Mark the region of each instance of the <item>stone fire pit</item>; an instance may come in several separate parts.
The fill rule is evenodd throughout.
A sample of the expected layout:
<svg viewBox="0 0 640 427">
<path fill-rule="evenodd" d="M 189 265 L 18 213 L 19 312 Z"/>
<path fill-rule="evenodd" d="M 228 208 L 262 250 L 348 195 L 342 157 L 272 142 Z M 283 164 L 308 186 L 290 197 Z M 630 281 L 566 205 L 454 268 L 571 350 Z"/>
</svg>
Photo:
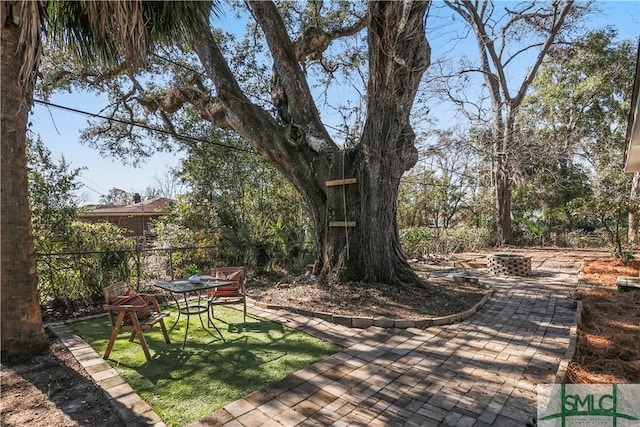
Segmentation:
<svg viewBox="0 0 640 427">
<path fill-rule="evenodd" d="M 513 254 L 494 254 L 492 255 L 488 255 L 487 260 L 487 267 L 492 274 L 506 276 L 531 276 L 531 257 Z"/>
</svg>

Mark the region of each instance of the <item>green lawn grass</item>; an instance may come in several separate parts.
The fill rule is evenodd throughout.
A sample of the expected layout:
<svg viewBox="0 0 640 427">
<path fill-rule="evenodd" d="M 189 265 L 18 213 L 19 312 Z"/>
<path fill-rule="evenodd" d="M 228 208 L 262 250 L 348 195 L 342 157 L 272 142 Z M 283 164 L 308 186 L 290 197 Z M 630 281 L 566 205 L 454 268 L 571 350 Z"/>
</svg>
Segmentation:
<svg viewBox="0 0 640 427">
<path fill-rule="evenodd" d="M 222 333 L 224 340 L 213 330 L 214 337 L 203 329 L 197 316 L 192 316 L 185 349 L 181 350 L 186 326 L 185 316 L 181 317 L 175 328 L 170 332 L 171 344 L 165 344 L 159 325 L 146 332 L 145 336 L 153 359 L 147 363 L 141 347 L 137 342 L 128 342 L 129 333 L 122 333 L 118 338 L 108 361 L 141 397 L 150 404 L 162 419 L 170 426 L 182 426 L 197 420 L 233 401 L 265 386 L 288 376 L 299 369 L 324 358 L 340 350 L 338 346 L 318 339 L 275 322 L 248 317 L 244 324 L 242 312 L 224 307 L 217 307 L 215 323 Z M 94 348 L 99 354 L 103 354 L 109 340 L 110 328 L 107 317 L 70 324 L 71 328 Z M 165 310 L 170 312 L 171 316 L 165 319 L 168 329 L 174 322 L 178 313 L 173 307 Z M 206 325 L 206 313 L 202 316 Z"/>
</svg>

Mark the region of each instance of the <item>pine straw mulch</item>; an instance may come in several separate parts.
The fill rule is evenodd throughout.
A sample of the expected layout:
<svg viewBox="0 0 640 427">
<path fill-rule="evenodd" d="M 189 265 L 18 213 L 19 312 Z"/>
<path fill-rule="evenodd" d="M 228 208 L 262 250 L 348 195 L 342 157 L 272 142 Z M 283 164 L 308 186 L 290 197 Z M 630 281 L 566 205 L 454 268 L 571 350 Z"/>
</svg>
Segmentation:
<svg viewBox="0 0 640 427">
<path fill-rule="evenodd" d="M 607 258 L 589 258 L 584 260 L 579 275 L 580 280 L 587 283 L 611 286 L 616 286 L 616 281 L 618 276 L 633 276 L 638 277 L 640 270 L 640 259 L 635 258 L 625 264 L 620 258 L 605 257 Z"/>
<path fill-rule="evenodd" d="M 567 371 L 567 381 L 571 383 L 596 384 L 625 383 L 640 383 L 640 291 L 619 292 L 615 287 L 617 276 L 638 276 L 640 269 L 640 261 L 636 259 L 625 265 L 619 259 L 611 258 L 585 259 L 579 276 L 580 280 L 587 283 L 605 285 L 606 287 L 579 291 L 578 298 L 582 300 L 583 308 L 581 319 L 578 329 L 576 351 Z"/>
</svg>

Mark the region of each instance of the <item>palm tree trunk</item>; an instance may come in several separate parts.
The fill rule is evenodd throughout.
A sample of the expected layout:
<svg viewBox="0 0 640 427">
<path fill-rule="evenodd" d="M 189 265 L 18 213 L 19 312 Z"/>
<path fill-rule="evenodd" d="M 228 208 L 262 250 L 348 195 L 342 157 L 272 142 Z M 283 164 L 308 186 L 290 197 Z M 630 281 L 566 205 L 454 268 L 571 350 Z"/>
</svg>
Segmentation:
<svg viewBox="0 0 640 427">
<path fill-rule="evenodd" d="M 2 92 L 0 112 L 1 118 L 0 183 L 0 249 L 1 253 L 0 276 L 1 303 L 0 312 L 2 327 L 0 353 L 3 360 L 15 360 L 29 357 L 43 351 L 47 346 L 48 341 L 42 324 L 31 221 L 31 214 L 28 200 L 26 158 L 25 148 L 28 113 L 28 98 L 20 88 L 16 78 L 23 60 L 17 49 L 20 29 L 9 19 L 2 23 L 1 60 L 1 82 Z"/>
</svg>

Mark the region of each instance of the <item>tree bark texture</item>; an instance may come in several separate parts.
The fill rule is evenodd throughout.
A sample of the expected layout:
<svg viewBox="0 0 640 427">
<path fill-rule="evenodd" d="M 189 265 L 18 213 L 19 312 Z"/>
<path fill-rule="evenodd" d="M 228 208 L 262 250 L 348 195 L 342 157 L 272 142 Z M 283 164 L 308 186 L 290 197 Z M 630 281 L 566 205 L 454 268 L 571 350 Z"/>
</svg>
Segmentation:
<svg viewBox="0 0 640 427">
<path fill-rule="evenodd" d="M 496 241 L 499 246 L 513 244 L 512 220 L 511 215 L 511 206 L 513 185 L 512 178 L 513 172 L 510 157 L 512 152 L 514 125 L 515 116 L 511 109 L 507 109 L 506 120 L 502 118 L 502 113 L 498 108 L 494 113 L 494 126 L 495 130 L 493 138 L 496 142 L 494 145 L 494 154 L 495 158 L 493 171 L 494 175 L 496 206 Z"/>
<path fill-rule="evenodd" d="M 1 74 L 2 84 L 1 111 L 0 194 L 1 306 L 0 310 L 2 329 L 0 349 L 3 360 L 19 359 L 31 356 L 44 350 L 48 342 L 42 323 L 31 221 L 31 213 L 28 199 L 26 157 L 25 149 L 28 108 L 28 98 L 18 85 L 16 77 L 19 73 L 22 62 L 20 52 L 17 51 L 19 36 L 19 29 L 6 14 L 7 2 L 1 2 L 2 9 Z"/>
<path fill-rule="evenodd" d="M 339 280 L 396 283 L 417 283 L 418 279 L 409 266 L 401 249 L 396 221 L 396 201 L 401 175 L 417 162 L 417 151 L 414 145 L 415 136 L 409 122 L 409 116 L 420 80 L 429 63 L 430 51 L 425 35 L 424 20 L 429 2 L 370 2 L 366 21 L 369 32 L 369 70 L 367 115 L 360 142 L 350 149 L 341 149 L 331 138 L 321 120 L 299 60 L 313 53 L 296 47 L 289 37 L 283 21 L 273 2 L 249 1 L 249 7 L 264 32 L 274 63 L 273 95 L 276 117 L 251 102 L 240 88 L 212 36 L 207 35 L 194 41 L 194 49 L 217 90 L 217 101 L 225 113 L 216 124 L 230 126 L 247 140 L 291 181 L 304 198 L 315 223 L 317 251 L 325 274 L 335 273 Z M 354 184 L 328 186 L 327 181 L 355 178 Z M 328 43 L 318 43 L 322 50 Z M 349 223 L 336 226 L 332 222 Z"/>
<path fill-rule="evenodd" d="M 512 228 L 511 211 L 512 185 L 510 181 L 510 175 L 506 168 L 506 162 L 498 156 L 499 158 L 494 171 L 495 177 L 496 216 L 496 241 L 499 246 L 511 244 L 513 240 Z"/>
</svg>

